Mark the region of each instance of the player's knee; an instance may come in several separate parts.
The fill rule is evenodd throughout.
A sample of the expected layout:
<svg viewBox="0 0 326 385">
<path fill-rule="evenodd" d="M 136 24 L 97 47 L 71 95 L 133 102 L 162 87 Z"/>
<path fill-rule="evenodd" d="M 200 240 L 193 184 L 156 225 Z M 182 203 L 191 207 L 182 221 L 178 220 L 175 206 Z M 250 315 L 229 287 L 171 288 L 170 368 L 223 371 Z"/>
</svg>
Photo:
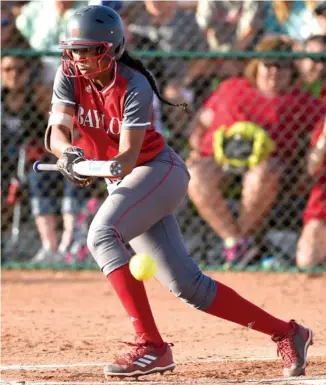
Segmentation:
<svg viewBox="0 0 326 385">
<path fill-rule="evenodd" d="M 89 229 L 87 240 L 87 245 L 89 250 L 93 257 L 97 260 L 99 256 L 105 253 L 121 238 L 117 230 L 114 226 L 110 226 L 101 224 L 95 225 L 92 224 Z"/>
<path fill-rule="evenodd" d="M 216 293 L 216 286 L 215 281 L 210 278 L 199 271 L 195 276 L 189 279 L 182 281 L 175 280 L 170 283 L 169 288 L 176 296 L 184 302 L 192 306 L 197 309 L 204 310 L 209 307 L 215 297 Z"/>
</svg>

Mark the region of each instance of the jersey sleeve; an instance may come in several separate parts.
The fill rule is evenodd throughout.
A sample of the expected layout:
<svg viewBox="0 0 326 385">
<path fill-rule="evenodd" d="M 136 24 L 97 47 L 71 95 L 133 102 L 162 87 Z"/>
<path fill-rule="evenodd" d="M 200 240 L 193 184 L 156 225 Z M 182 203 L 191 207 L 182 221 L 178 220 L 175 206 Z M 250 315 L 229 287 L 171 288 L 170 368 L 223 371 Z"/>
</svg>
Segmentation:
<svg viewBox="0 0 326 385">
<path fill-rule="evenodd" d="M 122 125 L 122 129 L 145 129 L 150 128 L 153 114 L 153 90 L 145 77 L 139 74 L 134 82 L 128 87 L 125 98 L 123 120 Z"/>
<path fill-rule="evenodd" d="M 75 107 L 74 79 L 69 77 L 65 76 L 62 70 L 62 67 L 60 66 L 57 71 L 56 74 L 53 87 L 52 104 L 59 103 L 68 106 Z"/>
</svg>

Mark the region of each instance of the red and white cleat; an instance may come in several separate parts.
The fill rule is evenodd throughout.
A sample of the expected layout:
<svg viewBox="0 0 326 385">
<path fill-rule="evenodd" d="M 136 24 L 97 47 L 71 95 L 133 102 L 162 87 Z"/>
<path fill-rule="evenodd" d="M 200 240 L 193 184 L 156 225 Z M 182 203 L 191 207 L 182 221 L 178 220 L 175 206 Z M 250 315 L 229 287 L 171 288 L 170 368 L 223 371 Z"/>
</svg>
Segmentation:
<svg viewBox="0 0 326 385">
<path fill-rule="evenodd" d="M 313 335 L 312 330 L 305 328 L 297 323 L 292 319 L 289 324 L 293 327 L 286 335 L 281 337 L 277 336 L 273 336 L 272 340 L 277 343 L 277 351 L 281 356 L 284 362 L 283 373 L 284 377 L 298 376 L 305 375 L 305 370 L 307 359 L 307 353 L 309 346 L 313 344 Z"/>
<path fill-rule="evenodd" d="M 164 343 L 162 347 L 157 347 L 148 342 L 140 343 L 126 343 L 132 347 L 131 351 L 116 359 L 114 363 L 106 365 L 104 368 L 104 373 L 106 378 L 116 376 L 121 378 L 128 377 L 133 377 L 137 378 L 140 376 L 156 373 L 163 373 L 168 370 L 173 371 L 175 368 L 171 347 L 168 343 Z"/>
</svg>

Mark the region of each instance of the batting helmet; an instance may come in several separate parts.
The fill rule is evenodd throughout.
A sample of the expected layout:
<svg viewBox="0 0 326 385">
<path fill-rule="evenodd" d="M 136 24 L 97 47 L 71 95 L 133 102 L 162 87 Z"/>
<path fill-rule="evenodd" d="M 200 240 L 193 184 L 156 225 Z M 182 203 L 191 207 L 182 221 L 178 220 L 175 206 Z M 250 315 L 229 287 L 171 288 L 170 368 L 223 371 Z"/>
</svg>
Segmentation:
<svg viewBox="0 0 326 385">
<path fill-rule="evenodd" d="M 67 22 L 65 40 L 60 42 L 60 46 L 65 49 L 62 57 L 65 73 L 69 76 L 68 70 L 73 61 L 70 50 L 77 49 L 84 49 L 98 47 L 98 56 L 87 59 L 82 59 L 83 61 L 88 60 L 100 60 L 105 56 L 110 58 L 110 65 L 113 60 L 118 60 L 122 55 L 125 49 L 125 34 L 122 20 L 118 13 L 109 7 L 103 6 L 83 6 L 76 11 Z"/>
</svg>

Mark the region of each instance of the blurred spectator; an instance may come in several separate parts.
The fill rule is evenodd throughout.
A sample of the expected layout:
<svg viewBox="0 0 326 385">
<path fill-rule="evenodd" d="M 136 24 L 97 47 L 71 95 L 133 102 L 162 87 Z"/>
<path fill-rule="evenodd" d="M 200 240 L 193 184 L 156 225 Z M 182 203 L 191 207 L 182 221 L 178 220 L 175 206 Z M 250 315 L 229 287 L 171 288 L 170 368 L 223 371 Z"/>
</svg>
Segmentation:
<svg viewBox="0 0 326 385">
<path fill-rule="evenodd" d="M 60 40 L 63 39 L 66 22 L 75 9 L 80 5 L 78 1 L 48 0 L 43 0 L 41 1 L 31 1 L 22 8 L 19 16 L 17 17 L 16 22 L 17 27 L 29 42 L 32 48 L 36 50 L 49 50 L 57 48 Z"/>
<path fill-rule="evenodd" d="M 1 49 L 24 48 L 30 48 L 29 44 L 27 40 L 20 32 L 16 27 L 15 22 L 15 18 L 12 12 L 12 8 L 11 8 L 9 3 L 2 2 L 1 5 Z"/>
<path fill-rule="evenodd" d="M 298 0 L 292 1 L 276 0 L 271 1 L 259 2 L 262 12 L 261 19 L 263 23 L 264 32 L 267 34 L 279 34 L 287 36 L 295 41 L 302 41 L 310 36 L 322 33 L 321 29 L 314 12 L 319 2 L 315 0 L 305 0 L 307 1 Z"/>
<path fill-rule="evenodd" d="M 70 1 L 56 0 L 42 0 L 40 1 L 32 1 L 22 7 L 20 14 L 16 20 L 16 25 L 22 34 L 28 41 L 31 47 L 35 50 L 50 50 L 57 51 L 60 42 L 64 37 L 66 22 L 74 11 L 80 6 L 80 2 L 74 0 Z M 47 75 L 46 82 L 50 84 L 53 79 L 58 66 L 60 63 L 60 57 L 49 56 L 41 58 L 46 67 L 46 73 Z"/>
<path fill-rule="evenodd" d="M 115 10 L 116 12 L 121 13 L 123 9 L 124 5 L 124 3 L 126 3 L 129 1 L 118 1 L 120 0 L 115 1 L 115 0 L 108 1 L 102 0 L 104 1 L 98 0 L 89 0 L 88 3 L 88 5 L 98 5 L 107 6 Z"/>
<path fill-rule="evenodd" d="M 261 24 L 256 20 L 258 8 L 258 2 L 250 0 L 244 1 L 228 1 L 224 0 L 220 1 L 199 0 L 196 13 L 196 18 L 199 25 L 206 35 L 210 50 L 227 51 L 234 49 L 246 49 L 250 44 L 258 31 L 257 26 Z"/>
<path fill-rule="evenodd" d="M 298 151 L 302 142 L 326 112 L 325 106 L 311 95 L 293 87 L 296 76 L 296 70 L 292 60 L 253 59 L 247 64 L 244 78 L 233 78 L 223 81 L 207 100 L 199 111 L 196 118 L 196 127 L 190 138 L 190 144 L 192 148 L 188 162 L 191 178 L 189 189 L 189 195 L 201 215 L 224 241 L 224 258 L 228 261 L 233 262 L 252 258 L 257 250 L 254 246 L 251 237 L 257 230 L 275 202 L 281 181 L 282 169 L 288 170 L 287 179 L 292 181 L 293 171 L 300 173 L 297 167 L 297 157 L 303 156 Z M 217 155 L 214 150 L 217 138 L 215 132 L 225 126 L 225 132 L 237 122 L 252 122 L 265 129 L 277 146 L 271 159 L 258 162 L 244 173 L 242 180 L 242 191 L 240 212 L 237 219 L 233 218 L 223 194 L 227 176 L 220 163 L 216 162 Z M 266 37 L 258 45 L 256 50 L 261 52 L 276 51 L 291 52 L 291 45 L 276 37 Z M 252 146 L 256 146 L 255 141 Z"/>
<path fill-rule="evenodd" d="M 160 100 L 158 99 L 156 95 L 154 95 L 153 102 L 153 112 L 154 118 L 153 116 L 154 121 L 154 125 L 157 131 L 164 135 L 165 137 L 167 134 L 167 133 L 164 127 L 162 119 L 161 104 Z"/>
<path fill-rule="evenodd" d="M 31 50 L 31 47 L 28 41 L 17 28 L 15 22 L 15 18 L 12 12 L 13 8 L 10 6 L 11 2 L 6 3 L 1 3 L 1 18 L 2 22 L 1 33 L 1 48 L 6 50 L 7 49 L 18 49 Z M 38 78 L 40 78 L 42 83 L 52 87 L 53 77 L 52 71 L 44 60 L 40 61 L 39 57 L 35 56 L 29 57 L 29 65 L 37 74 Z"/>
<path fill-rule="evenodd" d="M 204 34 L 201 31 L 196 21 L 195 14 L 191 11 L 179 7 L 177 1 L 158 1 L 146 0 L 142 12 L 138 9 L 137 17 L 132 20 L 129 17 L 129 23 L 127 27 L 131 35 L 131 39 L 130 44 L 133 49 L 148 50 L 156 50 L 163 51 L 167 53 L 183 50 L 189 50 L 198 51 L 207 49 L 207 45 Z M 173 102 L 180 103 L 192 103 L 194 99 L 194 84 L 190 85 L 192 78 L 188 75 L 193 72 L 192 69 L 198 66 L 198 61 L 194 61 L 188 62 L 183 59 L 159 58 L 146 60 L 146 64 L 157 80 L 164 96 Z M 174 140 L 179 141 L 180 147 L 184 147 L 185 142 L 188 140 L 188 134 L 186 130 L 189 118 L 183 111 L 163 106 L 163 118 L 166 123 L 165 131 L 169 131 L 173 130 Z M 187 87 L 183 86 L 187 77 Z M 139 1 L 136 6 L 140 6 Z"/>
<path fill-rule="evenodd" d="M 317 98 L 320 98 L 326 105 L 326 67 L 325 65 L 326 59 L 320 58 L 310 59 L 312 58 L 304 58 L 298 62 L 298 67 L 300 74 L 298 81 L 298 86 L 304 90 L 309 92 Z M 303 47 L 304 52 L 316 53 L 326 53 L 326 35 L 314 35 L 305 40 Z"/>
<path fill-rule="evenodd" d="M 296 260 L 297 264 L 300 268 L 310 268 L 322 263 L 326 265 L 326 119 L 322 128 L 322 124 L 313 132 L 311 143 L 311 149 L 308 158 L 308 169 L 309 173 L 317 176 L 317 181 L 312 190 L 304 212 L 304 227 L 298 244 Z"/>
<path fill-rule="evenodd" d="M 20 14 L 22 7 L 29 3 L 31 1 L 9 1 L 11 7 L 11 11 L 13 15 L 15 18 Z"/>
<path fill-rule="evenodd" d="M 16 175 L 19 148 L 23 145 L 26 150 L 27 163 L 26 167 L 27 173 L 26 177 L 30 198 L 32 211 L 42 243 L 42 248 L 35 257 L 35 261 L 46 260 L 50 261 L 59 257 L 57 253 L 57 216 L 55 215 L 58 203 L 58 193 L 57 188 L 63 183 L 63 179 L 55 173 L 36 174 L 31 169 L 31 162 L 40 159 L 50 161 L 55 161 L 47 156 L 43 147 L 43 136 L 47 123 L 51 92 L 36 76 L 38 69 L 42 67 L 42 63 L 35 58 L 33 64 L 38 63 L 38 67 L 31 66 L 31 61 L 22 57 L 4 56 L 1 61 L 2 87 L 1 100 L 2 152 L 2 164 L 7 164 L 2 174 L 2 195 L 7 196 L 10 182 Z M 64 229 L 59 250 L 63 252 L 68 247 L 72 240 L 74 228 L 74 209 L 76 188 L 65 182 L 65 189 L 62 209 L 63 215 Z M 5 200 L 2 200 L 3 204 L 2 211 L 2 218 L 5 218 L 4 225 L 8 226 L 9 214 L 4 204 Z"/>
<path fill-rule="evenodd" d="M 201 32 L 196 22 L 195 15 L 190 11 L 179 8 L 177 1 L 159 1 L 145 0 L 145 8 L 143 12 L 139 12 L 134 20 L 129 22 L 128 29 L 131 34 L 131 42 L 133 49 L 147 49 L 147 43 L 150 49 L 155 49 L 169 53 L 174 51 L 187 50 L 193 51 L 204 50 L 207 48 L 204 35 Z M 168 79 L 174 79 L 179 80 L 185 75 L 187 66 L 183 60 L 177 59 L 159 60 L 155 59 L 150 68 L 153 73 L 159 81 L 164 83 Z"/>
<path fill-rule="evenodd" d="M 259 2 L 250 0 L 244 1 L 229 1 L 223 0 L 221 1 L 197 0 L 196 19 L 198 24 L 205 35 L 210 50 L 213 51 L 225 52 L 233 50 L 242 50 L 251 49 L 256 40 L 261 24 L 259 12 Z M 201 102 L 208 95 L 202 90 L 211 91 L 210 82 L 216 83 L 212 78 L 224 79 L 231 76 L 241 76 L 245 63 L 243 60 L 231 59 L 213 59 L 207 58 L 205 59 L 197 60 L 186 76 L 185 85 L 195 84 L 198 80 L 201 86 L 199 93 L 197 91 L 194 99 Z"/>
<path fill-rule="evenodd" d="M 321 3 L 315 8 L 314 13 L 315 15 L 321 31 L 321 34 L 326 34 L 326 1 L 324 1 Z"/>
<path fill-rule="evenodd" d="M 44 129 L 44 117 L 48 114 L 50 98 L 49 89 L 41 83 L 36 74 L 42 71 L 42 63 L 36 58 L 30 59 L 26 59 L 20 56 L 14 56 L 4 55 L 1 60 L 1 72 L 2 110 L 2 123 L 5 127 L 2 131 L 2 136 L 3 150 L 2 155 L 15 154 L 18 146 L 25 142 L 25 139 L 33 136 L 38 133 L 40 138 Z M 34 119 L 31 123 L 27 121 L 28 116 Z"/>
</svg>

